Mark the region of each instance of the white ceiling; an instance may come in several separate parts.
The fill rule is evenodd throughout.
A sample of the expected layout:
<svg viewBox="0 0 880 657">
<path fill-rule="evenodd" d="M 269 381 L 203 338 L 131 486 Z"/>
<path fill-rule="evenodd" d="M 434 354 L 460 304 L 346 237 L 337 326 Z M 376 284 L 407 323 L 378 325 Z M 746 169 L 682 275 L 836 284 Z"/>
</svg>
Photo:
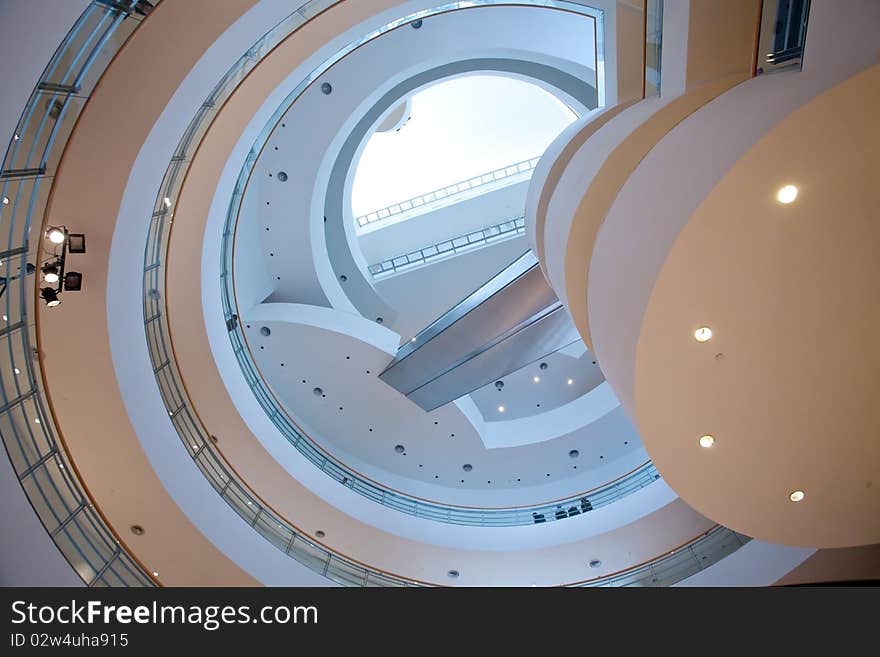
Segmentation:
<svg viewBox="0 0 880 657">
<path fill-rule="evenodd" d="M 344 332 L 286 321 L 247 322 L 245 328 L 255 361 L 284 408 L 288 409 L 312 438 L 354 469 L 383 482 L 395 481 L 404 490 L 425 496 L 424 484 L 430 484 L 433 499 L 455 499 L 462 503 L 487 503 L 482 491 L 497 503 L 500 499 L 490 493 L 499 490 L 513 491 L 552 485 L 555 494 L 540 500 L 576 493 L 619 476 L 646 460 L 636 432 L 619 407 L 582 429 L 552 440 L 511 448 L 487 449 L 475 427 L 454 403 L 428 414 L 377 377 L 392 356 Z M 336 313 L 348 323 L 358 318 L 326 308 L 325 313 Z M 572 448 L 580 451 L 577 460 L 568 456 Z M 471 473 L 461 470 L 465 462 L 473 466 Z M 405 446 L 403 454 L 394 451 L 397 444 Z M 264 326 L 270 329 L 269 337 L 260 332 Z"/>
<path fill-rule="evenodd" d="M 560 350 L 528 365 L 500 379 L 504 386 L 499 390 L 493 382 L 469 394 L 486 422 L 507 421 L 547 412 L 570 402 L 593 390 L 604 378 L 591 353 L 587 351 L 574 356 Z M 541 369 L 541 363 L 546 363 L 546 369 Z M 504 411 L 499 413 L 498 408 L 503 405 Z M 583 341 L 578 342 L 583 350 Z"/>
</svg>

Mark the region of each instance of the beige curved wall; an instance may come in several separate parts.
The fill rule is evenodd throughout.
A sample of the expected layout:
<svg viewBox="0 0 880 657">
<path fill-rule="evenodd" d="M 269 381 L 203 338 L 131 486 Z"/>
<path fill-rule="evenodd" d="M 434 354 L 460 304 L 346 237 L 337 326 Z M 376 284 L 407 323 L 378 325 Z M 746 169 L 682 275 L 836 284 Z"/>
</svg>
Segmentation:
<svg viewBox="0 0 880 657">
<path fill-rule="evenodd" d="M 819 550 L 802 564 L 777 581 L 775 585 L 784 586 L 803 585 L 840 582 L 843 586 L 848 581 L 880 581 L 880 544 L 857 547 Z"/>
<path fill-rule="evenodd" d="M 50 403 L 65 444 L 92 497 L 128 547 L 149 567 L 161 571 L 162 581 L 182 585 L 254 585 L 258 583 L 227 558 L 194 527 L 175 504 L 154 473 L 137 440 L 117 390 L 106 325 L 107 260 L 120 201 L 128 178 L 128 171 L 150 129 L 181 80 L 211 43 L 252 5 L 255 0 L 188 0 L 184 2 L 169 0 L 160 5 L 116 57 L 85 108 L 65 150 L 55 181 L 46 217 L 48 225 L 65 225 L 88 236 L 88 254 L 75 259 L 84 279 L 83 292 L 66 295 L 63 306 L 52 310 L 37 302 L 38 341 Z M 145 535 L 135 538 L 127 528 L 136 523 L 147 529 Z M 119 99 L 125 98 L 124 111 Z"/>
<path fill-rule="evenodd" d="M 782 121 L 749 150 L 706 197 L 676 239 L 657 278 L 641 326 L 635 365 L 635 418 L 650 455 L 671 485 L 700 511 L 727 526 L 766 541 L 810 547 L 842 547 L 880 541 L 880 483 L 876 479 L 880 457 L 880 352 L 875 337 L 880 317 L 880 227 L 875 206 L 876 172 L 880 166 L 880 128 L 873 115 L 880 98 L 880 65 L 876 65 L 821 94 Z M 801 189 L 795 202 L 787 206 L 775 201 L 776 189 L 791 182 Z M 692 336 L 695 327 L 705 323 L 716 333 L 707 345 L 697 345 Z M 696 440 L 705 432 L 717 437 L 712 450 L 699 450 Z M 792 504 L 788 494 L 796 489 L 807 492 L 804 501 Z"/>
</svg>

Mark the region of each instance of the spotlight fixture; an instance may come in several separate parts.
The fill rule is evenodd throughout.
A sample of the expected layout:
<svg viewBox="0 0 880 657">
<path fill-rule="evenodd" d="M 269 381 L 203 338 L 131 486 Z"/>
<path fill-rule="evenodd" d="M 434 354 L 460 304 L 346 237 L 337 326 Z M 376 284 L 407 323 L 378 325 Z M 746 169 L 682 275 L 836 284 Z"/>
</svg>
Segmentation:
<svg viewBox="0 0 880 657">
<path fill-rule="evenodd" d="M 796 200 L 798 193 L 798 188 L 794 185 L 789 184 L 782 187 L 778 190 L 776 197 L 779 202 L 783 204 L 789 204 Z"/>
<path fill-rule="evenodd" d="M 82 287 L 82 274 L 79 272 L 70 271 L 64 274 L 64 291 L 80 291 Z"/>
<path fill-rule="evenodd" d="M 80 291 L 82 287 L 82 272 L 66 271 L 66 261 L 68 253 L 85 253 L 85 236 L 81 233 L 69 233 L 66 226 L 55 226 L 48 229 L 45 235 L 48 240 L 56 246 L 60 245 L 60 254 L 56 249 L 51 259 L 45 262 L 40 268 L 45 281 L 55 287 L 42 287 L 39 294 L 46 302 L 48 307 L 54 307 L 61 303 L 59 296 L 62 291 Z M 28 273 L 33 273 L 36 268 L 29 263 Z"/>
<path fill-rule="evenodd" d="M 789 497 L 792 502 L 799 502 L 803 500 L 806 494 L 801 490 L 796 490 L 791 493 Z"/>
<path fill-rule="evenodd" d="M 56 290 L 52 288 L 48 287 L 41 288 L 41 297 L 45 300 L 48 307 L 55 307 L 60 305 L 61 301 Z"/>
<path fill-rule="evenodd" d="M 67 238 L 68 242 L 67 249 L 68 253 L 76 253 L 78 254 L 86 252 L 85 241 L 85 235 L 81 233 L 68 233 Z"/>
<path fill-rule="evenodd" d="M 57 283 L 60 279 L 59 270 L 60 272 L 60 260 L 53 262 L 44 264 L 41 268 L 44 280 L 48 283 L 53 284 Z"/>
<path fill-rule="evenodd" d="M 46 237 L 54 244 L 61 244 L 65 241 L 66 235 L 66 229 L 56 227 L 52 227 L 47 230 Z"/>
<path fill-rule="evenodd" d="M 704 326 L 699 328 L 694 331 L 694 337 L 697 341 L 702 343 L 708 341 L 712 338 L 713 332 L 708 326 Z"/>
<path fill-rule="evenodd" d="M 704 448 L 709 448 L 713 446 L 715 441 L 714 436 L 710 435 L 704 435 L 700 437 L 699 442 L 700 446 Z"/>
</svg>

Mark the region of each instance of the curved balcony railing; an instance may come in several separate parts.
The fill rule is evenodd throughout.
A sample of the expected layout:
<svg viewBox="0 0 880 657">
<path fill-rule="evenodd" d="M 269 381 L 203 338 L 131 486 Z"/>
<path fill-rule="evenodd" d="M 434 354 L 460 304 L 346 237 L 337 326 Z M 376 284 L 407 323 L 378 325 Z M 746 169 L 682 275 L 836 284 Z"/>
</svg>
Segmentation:
<svg viewBox="0 0 880 657">
<path fill-rule="evenodd" d="M 358 586 L 422 586 L 426 583 L 379 571 L 330 550 L 310 538 L 285 519 L 274 513 L 245 482 L 241 481 L 217 449 L 188 400 L 173 356 L 163 298 L 168 230 L 183 179 L 201 139 L 220 106 L 250 69 L 290 32 L 335 1 L 313 0 L 296 11 L 263 36 L 227 73 L 195 115 L 170 162 L 154 206 L 145 253 L 144 280 L 144 312 L 147 341 L 161 395 L 185 449 L 217 492 L 240 516 L 269 541 L 291 557 L 340 584 Z M 293 425 L 259 377 L 249 357 L 235 311 L 232 285 L 231 240 L 245 182 L 268 135 L 264 132 L 249 153 L 235 189 L 224 233 L 221 284 L 227 323 L 236 354 L 258 400 L 285 436 L 303 455 L 334 479 L 369 498 L 412 515 L 460 524 L 487 525 L 530 524 L 569 517 L 609 503 L 656 480 L 659 476 L 650 462 L 605 488 L 581 496 L 521 509 L 466 509 L 439 505 L 401 495 L 360 477 L 326 455 Z M 474 2 L 462 2 L 407 17 L 368 36 L 372 39 L 397 25 Z M 293 98 L 322 73 L 323 68 L 310 74 L 292 94 Z M 509 0 L 486 0 L 478 4 L 509 4 Z M 519 4 L 556 4 L 544 0 Z"/>
<path fill-rule="evenodd" d="M 111 58 L 140 23 L 142 17 L 130 10 L 136 0 L 119 0 L 113 3 L 96 0 L 89 5 L 58 48 L 30 96 L 4 157 L 0 177 L 0 235 L 5 236 L 5 248 L 0 249 L 0 345 L 0 396 L 0 435 L 14 470 L 33 509 L 63 555 L 88 586 L 155 586 L 153 581 L 141 565 L 125 549 L 116 534 L 95 507 L 66 452 L 48 405 L 43 382 L 35 319 L 35 284 L 43 251 L 40 237 L 30 240 L 31 229 L 40 230 L 52 181 L 65 145 L 81 110 Z"/>
<path fill-rule="evenodd" d="M 642 564 L 611 574 L 596 578 L 573 583 L 568 586 L 589 587 L 662 587 L 676 584 L 714 564 L 737 550 L 751 540 L 751 538 L 719 525 L 691 541 L 667 553 Z"/>
<path fill-rule="evenodd" d="M 357 217 L 356 222 L 360 229 L 380 222 L 389 223 L 395 217 L 412 214 L 421 214 L 455 202 L 464 198 L 467 193 L 476 191 L 483 192 L 530 179 L 540 157 L 535 157 L 506 166 L 429 192 Z"/>
<path fill-rule="evenodd" d="M 375 280 L 383 280 L 395 274 L 400 273 L 443 260 L 453 256 L 513 238 L 525 233 L 525 218 L 521 216 L 477 230 L 432 244 L 421 249 L 387 259 L 368 267 L 368 270 Z"/>
</svg>

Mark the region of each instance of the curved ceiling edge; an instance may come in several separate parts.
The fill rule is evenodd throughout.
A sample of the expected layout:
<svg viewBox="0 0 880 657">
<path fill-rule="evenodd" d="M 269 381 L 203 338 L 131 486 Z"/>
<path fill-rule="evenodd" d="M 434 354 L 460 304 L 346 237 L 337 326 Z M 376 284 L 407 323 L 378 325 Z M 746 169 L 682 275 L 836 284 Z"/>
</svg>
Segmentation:
<svg viewBox="0 0 880 657">
<path fill-rule="evenodd" d="M 370 129 L 384 113 L 402 98 L 416 90 L 445 78 L 478 71 L 513 74 L 529 80 L 539 81 L 563 93 L 587 109 L 593 109 L 597 106 L 599 94 L 596 87 L 564 70 L 539 61 L 546 58 L 537 53 L 522 52 L 519 57 L 531 55 L 539 60 L 518 59 L 513 55 L 504 58 L 496 57 L 474 58 L 451 62 L 416 74 L 400 82 L 378 99 L 353 127 L 336 155 L 324 194 L 323 213 L 327 220 L 324 226 L 324 250 L 335 255 L 329 259 L 337 278 L 345 273 L 349 298 L 363 317 L 391 317 L 395 313 L 381 298 L 354 257 L 349 227 L 350 187 L 356 163 Z"/>
</svg>

